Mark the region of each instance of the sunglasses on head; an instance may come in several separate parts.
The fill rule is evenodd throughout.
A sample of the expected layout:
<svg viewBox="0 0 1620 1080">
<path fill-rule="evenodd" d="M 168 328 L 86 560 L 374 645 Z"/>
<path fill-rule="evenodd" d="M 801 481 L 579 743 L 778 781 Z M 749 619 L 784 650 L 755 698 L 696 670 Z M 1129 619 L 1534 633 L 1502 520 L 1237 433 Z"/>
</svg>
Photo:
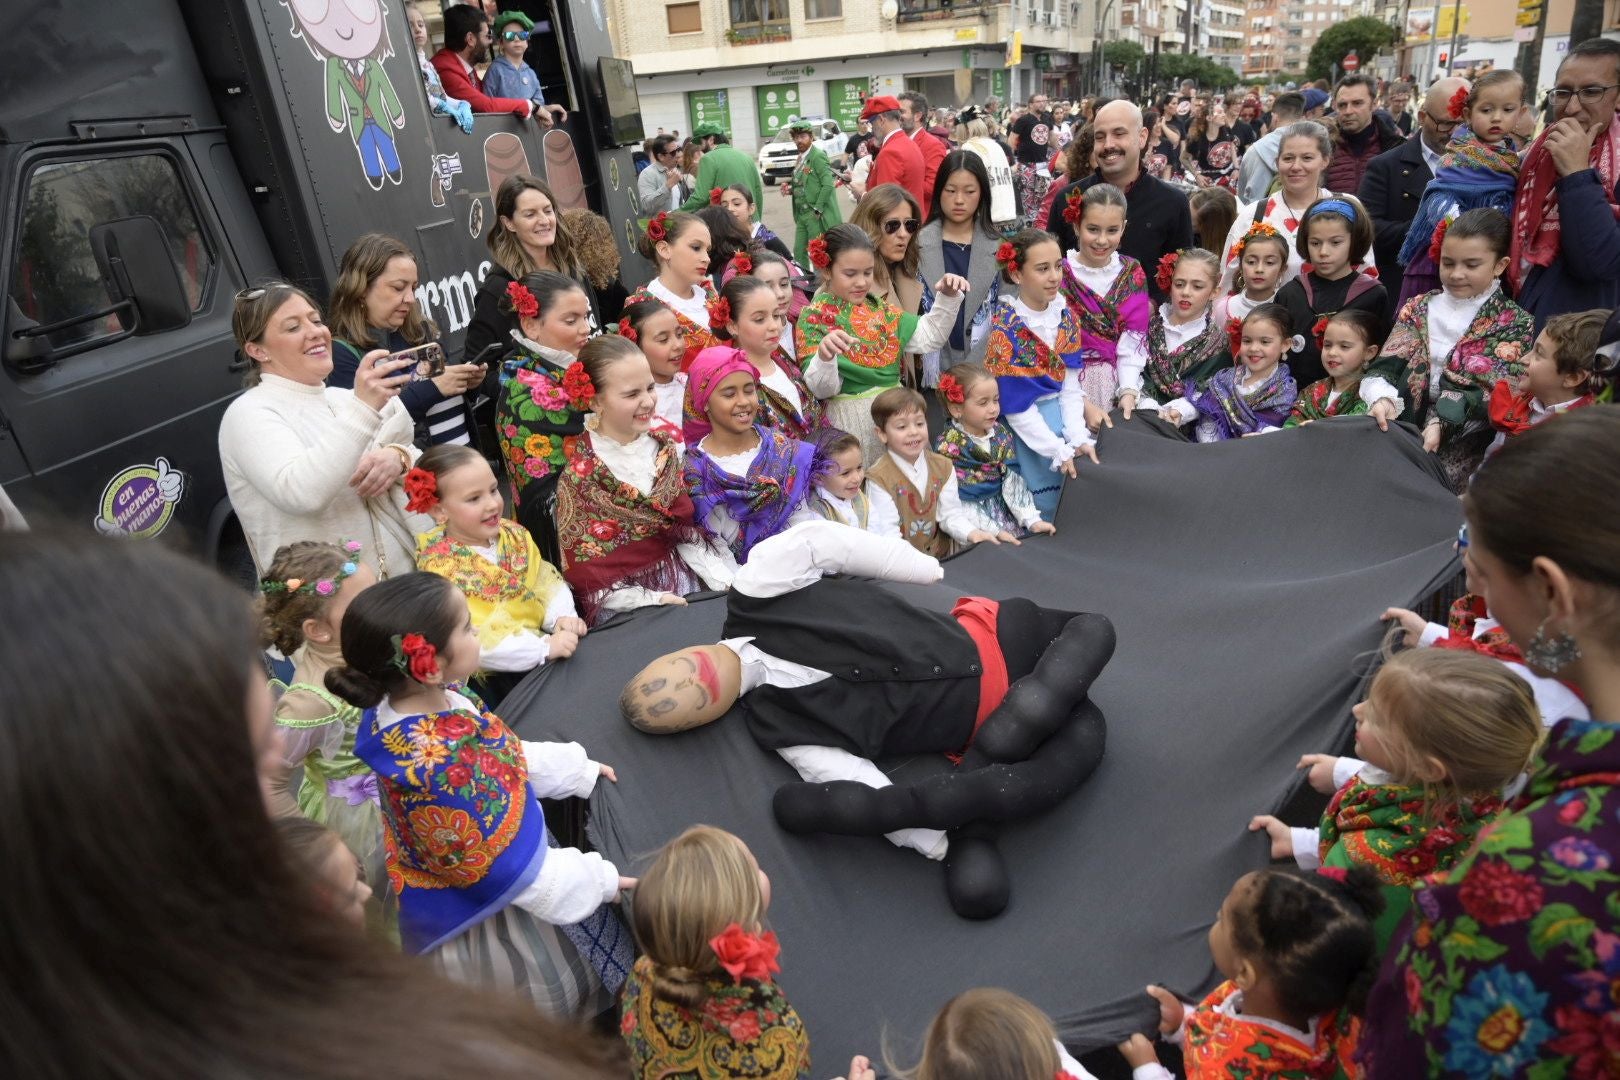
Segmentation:
<svg viewBox="0 0 1620 1080">
<path fill-rule="evenodd" d="M 517 31 L 506 31 L 502 33 L 502 39 L 507 42 L 529 41 L 530 35 L 530 31 L 519 30 Z"/>
<path fill-rule="evenodd" d="M 885 234 L 892 235 L 904 228 L 910 234 L 916 234 L 920 228 L 921 224 L 920 220 L 915 218 L 891 219 L 883 222 L 882 227 Z"/>
</svg>

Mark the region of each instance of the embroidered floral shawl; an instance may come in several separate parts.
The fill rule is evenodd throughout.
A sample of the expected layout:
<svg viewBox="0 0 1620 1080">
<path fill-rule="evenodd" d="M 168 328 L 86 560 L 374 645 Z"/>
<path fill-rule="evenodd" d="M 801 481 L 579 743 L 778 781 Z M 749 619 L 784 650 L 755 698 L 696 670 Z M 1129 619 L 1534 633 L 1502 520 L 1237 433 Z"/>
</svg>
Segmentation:
<svg viewBox="0 0 1620 1080">
<path fill-rule="evenodd" d="M 1352 1059 L 1360 1025 L 1353 1019 L 1345 1026 L 1332 1014 L 1319 1018 L 1314 1045 L 1308 1044 L 1272 1026 L 1219 1012 L 1218 1007 L 1238 989 L 1230 980 L 1216 987 L 1197 1007 L 1187 1011 L 1184 1059 L 1188 1077 L 1259 1079 L 1274 1076 L 1291 1080 L 1326 1080 L 1342 1069 L 1351 1079 L 1361 1076 Z"/>
<path fill-rule="evenodd" d="M 714 460 L 697 446 L 688 447 L 685 474 L 686 485 L 694 503 L 696 521 L 704 526 L 712 510 L 720 506 L 738 524 L 739 534 L 733 549 L 738 561 L 744 563 L 754 544 L 783 530 L 792 514 L 806 502 L 814 476 L 814 447 L 777 431 L 756 426 L 761 448 L 743 477 L 735 476 L 717 465 Z"/>
<path fill-rule="evenodd" d="M 1083 366 L 1080 326 L 1072 308 L 1065 306 L 1053 345 L 1048 347 L 1028 326 L 1010 302 L 1001 302 L 993 311 L 986 341 L 985 366 L 997 379 L 1005 415 L 1018 415 L 1034 407 L 1037 399 L 1058 393 L 1067 368 Z"/>
<path fill-rule="evenodd" d="M 1456 428 L 1473 422 L 1482 425 L 1488 421 L 1486 398 L 1498 379 L 1516 379 L 1524 373 L 1525 357 L 1533 346 L 1535 331 L 1533 318 L 1498 289 L 1483 305 L 1444 363 L 1438 395 L 1430 395 L 1429 307 L 1439 291 L 1410 299 L 1404 306 L 1377 362 L 1381 374 L 1386 372 L 1404 393 L 1407 409 L 1403 419 L 1426 422 L 1430 409 L 1445 423 Z"/>
<path fill-rule="evenodd" d="M 504 361 L 502 387 L 495 422 L 501 448 L 501 455 L 519 502 L 529 484 L 553 475 L 564 466 L 575 451 L 583 433 L 584 414 L 573 407 L 562 387 L 561 371 L 543 359 L 521 351 Z"/>
<path fill-rule="evenodd" d="M 450 580 L 467 598 L 483 646 L 489 649 L 520 629 L 541 634 L 548 600 L 562 580 L 560 573 L 542 558 L 527 530 L 514 521 L 502 520 L 496 543 L 498 563 L 493 563 L 470 547 L 450 538 L 443 525 L 418 537 L 416 569 L 437 574 Z"/>
<path fill-rule="evenodd" d="M 657 998 L 653 992 L 653 961 L 645 955 L 637 960 L 622 999 L 620 1031 L 630 1051 L 633 1076 L 711 1080 L 789 1080 L 810 1074 L 809 1038 L 796 1011 L 773 981 L 744 979 L 738 984 L 727 978 L 709 980 L 705 1000 L 691 1009 Z"/>
<path fill-rule="evenodd" d="M 798 390 L 803 405 L 801 410 L 761 379 L 757 384 L 760 408 L 757 419 L 762 426 L 781 430 L 791 438 L 805 440 L 821 425 L 826 405 L 808 390 L 800 368 L 779 345 L 773 354 L 774 361 Z"/>
<path fill-rule="evenodd" d="M 1219 370 L 1228 348 L 1226 328 L 1215 320 L 1212 311 L 1206 315 L 1206 328 L 1202 333 L 1173 350 L 1168 349 L 1162 308 L 1155 306 L 1151 313 L 1147 340 L 1148 356 L 1144 374 L 1144 395 L 1162 403 L 1196 391 L 1196 384 Z"/>
<path fill-rule="evenodd" d="M 1199 393 L 1190 399 L 1202 417 L 1213 421 L 1222 439 L 1229 439 L 1257 431 L 1264 427 L 1282 427 L 1298 397 L 1296 385 L 1286 365 L 1280 363 L 1265 380 L 1254 393 L 1246 396 L 1236 387 L 1244 369 L 1226 368 L 1216 373 Z"/>
<path fill-rule="evenodd" d="M 685 350 L 681 363 L 681 371 L 688 370 L 699 352 L 708 347 L 728 344 L 716 338 L 709 324 L 699 325 L 644 285 L 632 293 L 626 300 L 626 305 L 649 300 L 656 300 L 667 307 L 676 316 L 678 327 L 684 336 Z M 716 300 L 719 296 L 711 281 L 706 276 L 702 282 L 706 304 Z"/>
<path fill-rule="evenodd" d="M 1356 380 L 1329 405 L 1328 401 L 1334 389 L 1334 380 L 1330 377 L 1312 383 L 1299 393 L 1285 427 L 1297 427 L 1304 423 L 1333 416 L 1366 414 L 1369 407 L 1360 395 L 1360 379 Z"/>
<path fill-rule="evenodd" d="M 935 450 L 951 460 L 958 483 L 959 497 L 965 501 L 980 501 L 999 496 L 1008 469 L 1017 470 L 1016 448 L 1012 435 L 1005 425 L 998 422 L 991 429 L 988 449 L 983 449 L 954 418 L 947 425 L 935 442 Z"/>
<path fill-rule="evenodd" d="M 1118 338 L 1128 330 L 1146 336 L 1152 307 L 1147 290 L 1145 274 L 1139 263 L 1131 257 L 1120 254 L 1121 267 L 1106 295 L 1099 296 L 1077 276 L 1068 260 L 1063 260 L 1062 294 L 1069 307 L 1079 315 L 1083 353 L 1086 363 L 1102 362 L 1117 365 Z"/>
<path fill-rule="evenodd" d="M 854 338 L 857 344 L 837 360 L 842 382 L 841 396 L 854 396 L 899 385 L 902 349 L 915 331 L 919 319 L 882 298 L 869 295 L 858 306 L 825 292 L 818 292 L 801 313 L 796 327 L 795 352 L 808 363 L 829 330 L 840 329 Z"/>
</svg>

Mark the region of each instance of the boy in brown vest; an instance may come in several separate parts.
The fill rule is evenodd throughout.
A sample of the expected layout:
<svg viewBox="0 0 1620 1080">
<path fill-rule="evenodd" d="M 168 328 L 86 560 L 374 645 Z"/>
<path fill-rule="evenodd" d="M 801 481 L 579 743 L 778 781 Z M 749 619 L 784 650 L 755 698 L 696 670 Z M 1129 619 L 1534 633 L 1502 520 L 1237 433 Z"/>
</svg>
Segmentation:
<svg viewBox="0 0 1620 1080">
<path fill-rule="evenodd" d="M 906 387 L 895 387 L 879 393 L 872 403 L 873 422 L 887 451 L 868 471 L 871 530 L 882 533 L 887 522 L 895 522 L 900 536 L 921 552 L 940 558 L 950 554 L 957 545 L 970 546 L 982 541 L 1018 544 L 1017 538 L 1009 532 L 992 533 L 975 528 L 962 506 L 952 464 L 946 456 L 930 450 L 924 400 L 918 392 Z"/>
</svg>

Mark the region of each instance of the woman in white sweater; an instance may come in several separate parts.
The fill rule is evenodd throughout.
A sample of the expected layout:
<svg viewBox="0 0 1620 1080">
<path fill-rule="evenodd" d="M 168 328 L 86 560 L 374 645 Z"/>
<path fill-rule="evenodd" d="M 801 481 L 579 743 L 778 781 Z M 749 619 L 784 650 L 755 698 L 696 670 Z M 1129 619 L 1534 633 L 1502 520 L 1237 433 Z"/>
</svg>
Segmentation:
<svg viewBox="0 0 1620 1080">
<path fill-rule="evenodd" d="M 237 294 L 232 322 L 238 346 L 253 366 L 248 388 L 227 410 L 220 425 L 219 446 L 228 493 L 261 576 L 281 545 L 300 540 L 362 542 L 364 558 L 382 578 L 414 569 L 414 533 L 429 526 L 428 518 L 407 514 L 400 482 L 419 452 L 412 446 L 413 423 L 397 396 L 411 376 L 399 373 L 409 361 L 384 362 L 387 350 L 372 350 L 361 359 L 352 390 L 325 387 L 324 381 L 332 369 L 332 337 L 311 297 L 293 285 L 276 283 Z"/>
</svg>

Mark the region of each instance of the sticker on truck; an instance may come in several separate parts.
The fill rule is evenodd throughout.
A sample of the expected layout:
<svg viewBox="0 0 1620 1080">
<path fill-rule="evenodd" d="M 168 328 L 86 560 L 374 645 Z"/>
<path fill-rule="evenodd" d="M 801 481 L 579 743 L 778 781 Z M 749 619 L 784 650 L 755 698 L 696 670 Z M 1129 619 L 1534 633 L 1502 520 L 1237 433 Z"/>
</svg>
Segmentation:
<svg viewBox="0 0 1620 1080">
<path fill-rule="evenodd" d="M 110 480 L 103 491 L 94 525 L 102 534 L 145 538 L 157 537 L 169 524 L 186 488 L 186 474 L 171 468 L 166 458 L 158 457 L 152 465 L 135 465 L 121 471 Z"/>
</svg>

